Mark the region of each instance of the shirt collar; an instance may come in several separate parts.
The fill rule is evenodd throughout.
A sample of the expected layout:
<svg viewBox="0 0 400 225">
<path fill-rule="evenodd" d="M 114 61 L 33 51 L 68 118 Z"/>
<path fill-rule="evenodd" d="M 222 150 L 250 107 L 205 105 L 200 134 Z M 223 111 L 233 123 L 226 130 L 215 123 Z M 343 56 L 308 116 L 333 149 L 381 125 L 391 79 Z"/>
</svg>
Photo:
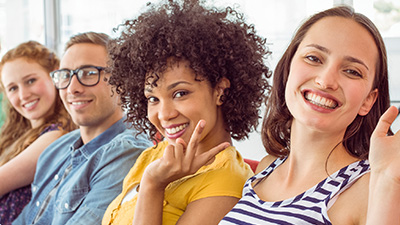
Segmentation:
<svg viewBox="0 0 400 225">
<path fill-rule="evenodd" d="M 71 150 L 77 150 L 81 151 L 84 156 L 88 157 L 104 145 L 108 143 L 118 135 L 127 129 L 127 124 L 123 121 L 127 118 L 123 117 L 102 133 L 93 139 L 89 142 L 83 145 L 82 141 L 81 136 L 77 139 L 71 147 Z"/>
</svg>

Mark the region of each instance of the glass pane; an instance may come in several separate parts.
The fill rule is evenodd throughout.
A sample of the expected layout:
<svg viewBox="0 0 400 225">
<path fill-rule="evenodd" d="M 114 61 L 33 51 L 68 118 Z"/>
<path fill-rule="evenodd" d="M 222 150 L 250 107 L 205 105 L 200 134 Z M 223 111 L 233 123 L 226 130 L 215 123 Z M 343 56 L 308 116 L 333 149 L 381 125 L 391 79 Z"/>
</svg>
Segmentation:
<svg viewBox="0 0 400 225">
<path fill-rule="evenodd" d="M 354 6 L 356 10 L 364 14 L 374 21 L 374 22 L 379 29 L 382 34 L 383 38 L 391 38 L 400 37 L 400 1 L 396 0 L 354 0 Z"/>
<path fill-rule="evenodd" d="M 44 10 L 43 0 L 0 0 L 0 43 L 1 47 L 0 56 L 2 56 L 10 49 L 15 47 L 22 42 L 30 40 L 35 40 L 43 44 L 44 44 Z"/>
<path fill-rule="evenodd" d="M 149 0 L 120 0 L 116 1 L 104 0 L 87 0 L 83 1 L 79 0 L 62 0 L 60 3 L 61 27 L 60 26 L 61 38 L 61 49 L 63 49 L 65 44 L 71 36 L 76 34 L 89 31 L 102 32 L 114 37 L 118 34 L 113 32 L 112 30 L 127 19 L 130 19 L 137 15 Z"/>
<path fill-rule="evenodd" d="M 397 75 L 400 74 L 400 64 L 397 62 L 400 62 L 400 1 L 396 0 L 355 0 L 354 5 L 355 9 L 369 17 L 376 25 L 380 31 L 383 37 L 385 42 L 388 55 L 389 76 L 390 86 L 390 95 L 392 103 L 400 107 L 400 76 Z"/>
<path fill-rule="evenodd" d="M 34 40 L 44 44 L 44 10 L 43 0 L 0 0 L 0 58 L 9 50 L 21 43 L 30 40 Z M 3 123 L 3 113 L 0 109 L 0 127 Z M 0 94 L 0 102 L 2 101 L 2 97 Z"/>
</svg>

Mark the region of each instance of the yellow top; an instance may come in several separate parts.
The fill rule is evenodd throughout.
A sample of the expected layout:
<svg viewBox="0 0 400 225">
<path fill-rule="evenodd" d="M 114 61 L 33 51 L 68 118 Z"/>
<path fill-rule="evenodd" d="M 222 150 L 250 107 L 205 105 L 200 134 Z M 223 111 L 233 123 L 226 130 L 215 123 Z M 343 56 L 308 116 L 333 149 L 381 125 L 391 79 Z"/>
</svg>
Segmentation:
<svg viewBox="0 0 400 225">
<path fill-rule="evenodd" d="M 208 197 L 219 196 L 229 196 L 241 198 L 242 190 L 244 184 L 247 179 L 253 175 L 251 168 L 243 160 L 240 154 L 234 147 L 230 146 L 218 154 L 215 160 L 212 164 L 201 167 L 194 175 L 184 177 L 171 183 L 166 187 L 164 196 L 163 217 L 163 225 L 175 224 L 184 212 L 188 204 L 196 200 Z M 142 153 L 124 180 L 122 193 L 118 195 L 108 207 L 103 218 L 102 225 L 107 225 L 111 224 L 120 225 L 131 225 L 133 220 L 137 199 L 137 195 L 132 199 L 121 204 L 124 197 L 131 189 L 139 184 L 144 171 L 148 164 L 161 157 L 168 143 L 166 141 L 159 143 L 157 147 L 150 147 Z"/>
</svg>

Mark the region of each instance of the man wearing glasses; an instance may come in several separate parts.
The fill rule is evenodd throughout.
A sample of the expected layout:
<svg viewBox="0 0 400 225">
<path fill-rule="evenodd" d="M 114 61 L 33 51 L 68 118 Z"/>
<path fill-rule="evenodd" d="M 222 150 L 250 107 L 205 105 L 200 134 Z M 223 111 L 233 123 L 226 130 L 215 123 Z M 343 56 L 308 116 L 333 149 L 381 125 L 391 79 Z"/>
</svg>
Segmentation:
<svg viewBox="0 0 400 225">
<path fill-rule="evenodd" d="M 119 104 L 119 96 L 106 81 L 109 75 L 106 70 L 108 57 L 106 47 L 109 37 L 100 33 L 89 32 L 73 36 L 67 44 L 65 53 L 61 61 L 60 70 L 54 71 L 50 74 L 65 106 L 74 121 L 80 128 L 63 136 L 50 145 L 39 158 L 32 188 L 32 199 L 13 224 L 54 224 L 58 225 L 73 224 L 100 224 L 103 215 L 110 202 L 121 192 L 123 179 L 134 163 L 137 157 L 143 150 L 153 144 L 143 136 L 136 136 L 136 131 L 127 129 L 123 119 L 124 114 Z"/>
</svg>

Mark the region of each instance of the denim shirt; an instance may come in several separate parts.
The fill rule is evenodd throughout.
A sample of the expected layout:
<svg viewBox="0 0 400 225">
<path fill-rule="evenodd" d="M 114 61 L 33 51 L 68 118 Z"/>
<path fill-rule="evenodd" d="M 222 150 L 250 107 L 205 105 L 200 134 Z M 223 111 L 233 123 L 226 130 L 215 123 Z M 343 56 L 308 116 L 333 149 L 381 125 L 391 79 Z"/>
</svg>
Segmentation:
<svg viewBox="0 0 400 225">
<path fill-rule="evenodd" d="M 23 225 L 32 224 L 44 200 L 49 193 L 58 183 L 68 166 L 72 166 L 71 171 L 60 184 L 39 220 L 36 224 L 56 225 L 77 224 L 87 225 L 100 224 L 104 213 L 110 203 L 122 190 L 122 181 L 142 151 L 154 144 L 143 135 L 136 136 L 135 130 L 127 129 L 123 122 L 123 118 L 88 143 L 83 146 L 79 130 L 73 131 L 59 138 L 43 151 L 38 161 L 34 180 L 32 184 L 32 199 L 19 216 L 12 224 L 17 225 Z"/>
</svg>

